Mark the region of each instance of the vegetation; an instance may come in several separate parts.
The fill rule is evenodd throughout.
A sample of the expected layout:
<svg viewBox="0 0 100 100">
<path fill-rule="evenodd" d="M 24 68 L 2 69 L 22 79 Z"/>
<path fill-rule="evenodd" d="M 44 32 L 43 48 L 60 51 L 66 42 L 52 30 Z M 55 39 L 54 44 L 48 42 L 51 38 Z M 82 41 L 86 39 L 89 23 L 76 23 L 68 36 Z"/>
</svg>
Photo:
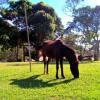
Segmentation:
<svg viewBox="0 0 100 100">
<path fill-rule="evenodd" d="M 49 71 L 50 71 L 48 75 L 43 75 L 43 64 L 39 63 L 32 63 L 32 72 L 29 72 L 29 65 L 26 61 L 26 63 L 20 62 L 22 63 L 0 63 L 0 100 L 13 100 L 11 99 L 18 100 L 48 100 L 67 100 L 99 100 L 100 98 L 100 69 L 100 62 L 94 62 L 90 63 L 90 62 L 81 63 L 79 66 L 80 74 L 80 78 L 75 80 L 74 81 L 73 77 L 70 72 L 69 65 L 70 64 L 64 64 L 64 71 L 66 78 L 64 79 L 60 79 L 56 80 L 55 77 L 55 64 L 50 64 Z M 60 77 L 60 72 L 59 75 Z"/>
<path fill-rule="evenodd" d="M 55 12 L 53 8 L 46 4 L 42 2 L 35 4 L 32 8 L 33 13 L 31 15 L 29 18 L 29 23 L 33 28 L 32 35 L 31 33 L 30 39 L 34 44 L 35 42 L 35 46 L 37 46 L 41 44 L 44 40 L 49 39 L 53 39 L 55 35 L 55 32 L 58 31 L 56 30 L 60 28 L 61 22 L 59 18 Z"/>
<path fill-rule="evenodd" d="M 15 32 L 16 28 L 7 21 L 9 20 L 2 18 L 0 18 L 0 45 L 2 45 L 2 48 L 6 48 L 4 49 L 11 48 L 13 46 L 13 42 L 12 45 L 9 45 L 9 42 L 12 37 L 14 32 Z M 11 21 L 10 20 L 10 22 L 11 22 Z M 13 40 L 12 39 L 12 41 L 13 41 Z M 1 47 L 0 46 L 0 48 L 1 48 Z"/>
<path fill-rule="evenodd" d="M 27 38 L 26 24 L 25 19 L 25 9 L 22 8 L 26 8 L 28 20 L 29 36 L 30 41 L 31 45 L 32 45 L 37 49 L 39 45 L 41 45 L 44 40 L 46 39 L 50 39 L 54 38 L 55 34 L 56 31 L 61 29 L 62 25 L 60 19 L 55 12 L 55 10 L 53 8 L 46 4 L 42 2 L 35 4 L 33 4 L 27 0 L 20 0 L 18 1 L 10 1 L 9 3 L 9 7 L 5 8 L 1 8 L 0 16 L 1 14 L 2 18 L 0 20 L 1 24 L 0 25 L 0 45 L 2 45 L 1 47 L 5 48 L 6 49 L 11 48 L 15 48 L 17 53 L 16 54 L 16 58 L 18 61 L 19 50 L 22 46 L 23 49 L 27 44 L 28 39 Z M 16 30 L 13 30 L 13 27 L 9 28 L 9 26 L 5 24 L 2 23 L 2 19 L 6 19 L 12 21 L 16 28 Z M 24 53 L 24 50 L 23 51 Z"/>
<path fill-rule="evenodd" d="M 81 43 L 85 44 L 86 45 L 88 44 L 89 45 L 93 48 L 95 57 L 95 60 L 98 60 L 99 58 L 99 48 L 100 38 L 99 40 L 100 34 L 99 36 L 100 32 L 99 34 L 100 26 L 100 6 L 96 6 L 95 8 L 92 8 L 88 6 L 86 7 L 80 8 L 76 10 L 74 14 L 74 18 L 75 26 L 74 26 L 76 30 L 77 28 L 78 32 L 80 31 L 82 35 L 81 39 Z"/>
<path fill-rule="evenodd" d="M 0 100 L 55 100 L 99 100 L 100 98 L 100 69 L 99 71 L 100 62 L 83 62 L 79 65 L 80 77 L 79 79 L 73 79 L 73 77 L 70 71 L 69 64 L 67 63 L 64 64 L 64 71 L 66 78 L 64 79 L 55 79 L 55 64 L 51 63 L 49 68 L 49 72 L 50 71 L 48 75 L 43 75 L 43 64 L 38 62 L 33 62 L 32 65 L 32 72 L 29 72 L 29 66 L 28 62 L 14 62 L 10 63 L 0 63 Z M 0 17 L 1 15 L 0 22 L 0 61 L 4 61 L 2 60 L 5 59 L 5 61 L 16 61 L 20 60 L 20 58 L 24 59 L 24 55 L 23 57 L 24 51 L 21 47 L 25 48 L 24 47 L 24 45 L 27 45 L 27 36 L 25 18 L 25 13 L 23 8 L 26 7 L 27 12 L 28 16 L 28 25 L 30 33 L 29 35 L 31 44 L 36 48 L 46 39 L 50 39 L 54 37 L 54 33 L 57 31 L 59 32 L 63 32 L 63 27 L 59 17 L 58 17 L 53 8 L 46 4 L 42 2 L 35 4 L 33 4 L 27 0 L 20 0 L 12 2 L 14 1 L 9 2 L 9 7 L 7 8 L 2 8 L 0 12 Z M 73 22 L 71 22 L 67 28 L 67 32 L 71 33 L 72 34 L 67 34 L 65 38 L 65 42 L 69 43 L 71 46 L 76 47 L 75 43 L 78 36 L 78 34 L 73 34 L 76 30 L 80 31 L 84 34 L 81 34 L 82 37 L 81 40 L 83 39 L 85 40 L 80 42 L 84 43 L 83 42 L 91 44 L 94 46 L 97 59 L 98 61 L 99 54 L 100 34 L 99 36 L 100 28 L 100 6 L 94 7 L 96 8 L 85 7 L 81 8 L 77 8 L 80 2 L 85 1 L 83 0 L 66 0 L 66 4 L 67 10 L 69 10 L 74 18 Z M 15 26 L 9 26 L 9 24 L 5 19 L 9 20 L 13 22 Z M 2 51 L 2 47 L 9 50 Z M 73 33 L 69 30 L 75 28 Z M 21 51 L 21 53 L 19 53 L 20 57 L 19 59 L 18 56 L 18 52 Z M 34 51 L 33 54 L 36 55 L 37 51 Z M 82 44 L 80 47 L 83 49 Z M 59 75 L 60 77 L 60 72 Z"/>
<path fill-rule="evenodd" d="M 94 58 L 95 60 L 99 60 L 100 56 L 99 52 L 100 54 L 99 46 L 100 48 L 99 43 L 100 45 L 100 31 L 99 33 L 100 29 L 100 6 L 97 6 L 93 8 L 89 6 L 83 7 L 80 5 L 79 4 L 83 1 L 85 0 L 66 0 L 66 9 L 70 11 L 71 9 L 71 15 L 73 18 L 73 20 L 66 29 L 66 33 L 68 34 L 69 33 L 73 33 L 71 34 L 75 33 L 80 37 L 75 39 L 80 41 L 77 42 L 80 43 L 81 47 L 83 45 L 85 45 L 83 46 L 87 48 L 83 48 L 90 51 L 90 52 L 94 52 Z M 72 31 L 73 29 L 74 31 L 74 32 Z"/>
<path fill-rule="evenodd" d="M 2 9 L 1 13 L 2 17 L 10 20 L 13 21 L 13 22 L 17 28 L 18 29 L 17 32 L 13 33 L 14 34 L 12 38 L 9 40 L 14 43 L 16 44 L 14 45 L 18 46 L 19 44 L 22 45 L 24 44 L 22 43 L 27 43 L 27 34 L 26 29 L 25 14 L 25 10 L 22 8 L 26 8 L 28 20 L 28 25 L 30 33 L 30 42 L 35 45 L 39 44 L 44 41 L 43 40 L 47 38 L 52 38 L 50 37 L 54 36 L 54 32 L 60 27 L 59 23 L 61 24 L 60 20 L 55 12 L 53 8 L 46 4 L 42 2 L 35 4 L 33 4 L 27 0 L 20 0 L 15 2 L 13 1 L 9 2 L 9 7 L 4 9 Z M 15 39 L 15 42 L 14 41 Z"/>
<path fill-rule="evenodd" d="M 69 13 L 73 14 L 73 13 L 77 8 L 80 3 L 84 1 L 85 0 L 66 0 L 65 11 L 69 12 Z"/>
</svg>

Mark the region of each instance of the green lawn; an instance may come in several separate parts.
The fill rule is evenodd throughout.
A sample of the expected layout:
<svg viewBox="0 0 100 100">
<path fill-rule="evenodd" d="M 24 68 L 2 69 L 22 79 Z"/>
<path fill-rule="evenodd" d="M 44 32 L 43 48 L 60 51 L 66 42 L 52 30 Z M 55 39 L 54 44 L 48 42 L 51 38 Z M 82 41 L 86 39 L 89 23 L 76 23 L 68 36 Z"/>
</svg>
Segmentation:
<svg viewBox="0 0 100 100">
<path fill-rule="evenodd" d="M 86 63 L 82 63 L 79 65 L 80 77 L 81 78 L 77 79 L 74 80 L 72 75 L 70 71 L 69 64 L 64 64 L 64 67 L 65 79 L 61 79 L 56 80 L 55 75 L 55 64 L 50 64 L 49 69 L 49 74 L 47 75 L 43 75 L 43 64 L 41 63 L 32 63 L 32 72 L 29 72 L 29 67 L 28 63 L 20 63 L 16 62 L 18 63 L 0 63 L 0 100 L 100 100 L 100 62 L 95 62 L 89 63 L 91 62 Z M 60 69 L 59 72 L 59 77 L 61 77 L 60 74 Z"/>
</svg>

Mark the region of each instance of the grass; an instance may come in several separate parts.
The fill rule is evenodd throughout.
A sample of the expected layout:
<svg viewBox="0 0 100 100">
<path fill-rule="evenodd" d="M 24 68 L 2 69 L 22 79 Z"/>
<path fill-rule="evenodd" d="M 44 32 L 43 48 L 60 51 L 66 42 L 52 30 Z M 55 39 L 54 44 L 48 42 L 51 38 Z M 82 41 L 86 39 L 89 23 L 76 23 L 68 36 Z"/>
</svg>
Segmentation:
<svg viewBox="0 0 100 100">
<path fill-rule="evenodd" d="M 100 100 L 100 62 L 95 62 L 89 63 L 91 62 L 86 63 L 82 63 L 79 65 L 80 77 L 81 78 L 77 79 L 74 80 L 72 75 L 70 71 L 69 64 L 64 64 L 64 73 L 66 78 L 65 79 L 61 79 L 56 80 L 55 75 L 55 64 L 50 64 L 49 70 L 49 74 L 47 75 L 43 75 L 43 64 L 41 63 L 32 63 L 32 72 L 29 72 L 29 65 L 30 64 L 21 62 L 22 63 L 17 62 L 13 63 L 0 63 L 0 100 Z M 60 69 L 59 71 L 59 76 L 60 78 Z"/>
</svg>

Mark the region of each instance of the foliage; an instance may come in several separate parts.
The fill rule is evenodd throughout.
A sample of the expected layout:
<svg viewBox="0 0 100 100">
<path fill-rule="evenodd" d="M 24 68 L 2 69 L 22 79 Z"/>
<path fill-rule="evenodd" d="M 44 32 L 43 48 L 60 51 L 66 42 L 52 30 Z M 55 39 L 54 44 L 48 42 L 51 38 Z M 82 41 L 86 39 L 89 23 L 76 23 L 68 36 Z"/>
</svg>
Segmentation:
<svg viewBox="0 0 100 100">
<path fill-rule="evenodd" d="M 1 13 L 2 17 L 10 20 L 13 21 L 13 22 L 16 26 L 17 27 L 17 31 L 14 33 L 13 34 L 10 40 L 10 43 L 15 43 L 16 46 L 21 45 L 25 43 L 27 43 L 27 34 L 26 30 L 25 15 L 25 9 L 23 8 L 26 8 L 28 20 L 29 23 L 28 24 L 30 38 L 30 42 L 35 45 L 40 44 L 44 39 L 53 38 L 54 34 L 54 32 L 58 29 L 59 29 L 61 22 L 54 10 L 53 8 L 42 2 L 35 4 L 33 4 L 27 0 L 20 0 L 18 1 L 11 1 L 9 2 L 9 6 L 8 8 L 2 9 Z M 37 41 L 34 41 L 35 40 Z"/>
<path fill-rule="evenodd" d="M 13 46 L 13 42 L 12 42 L 12 45 L 10 45 L 11 42 L 10 42 L 11 37 L 14 35 L 14 33 L 16 30 L 15 26 L 12 26 L 10 23 L 12 22 L 9 22 L 10 21 L 3 18 L 0 18 L 0 45 L 2 45 L 2 47 L 4 47 L 6 49 Z M 13 41 L 13 40 L 12 41 Z"/>
<path fill-rule="evenodd" d="M 78 41 L 76 41 L 78 37 L 78 35 L 71 33 L 69 34 L 65 34 L 63 37 L 63 41 L 69 46 L 75 49 L 76 45 L 76 42 Z"/>
<path fill-rule="evenodd" d="M 8 19 L 13 22 L 14 26 L 15 24 L 16 30 L 13 32 L 11 31 L 9 36 L 7 31 L 6 34 L 9 39 L 7 42 L 8 44 L 9 42 L 9 44 L 8 48 L 15 47 L 17 47 L 18 48 L 17 51 L 19 51 L 19 45 L 20 47 L 25 43 L 27 42 L 27 34 L 26 30 L 25 15 L 25 10 L 22 8 L 25 8 L 26 6 L 27 14 L 30 15 L 32 11 L 32 4 L 27 0 L 21 0 L 17 1 L 10 1 L 9 3 L 9 7 L 4 9 L 2 9 L 1 14 L 3 18 Z M 4 36 L 4 33 L 3 34 Z M 4 46 L 5 48 L 5 45 Z"/>
<path fill-rule="evenodd" d="M 59 28 L 61 24 L 60 22 L 61 22 L 59 18 L 57 16 L 53 8 L 46 4 L 42 2 L 41 2 L 39 3 L 38 3 L 34 5 L 33 4 L 32 11 L 33 9 L 33 13 L 29 18 L 29 23 L 31 27 L 32 25 L 33 29 L 33 33 L 35 34 L 31 34 L 31 35 L 30 39 L 31 37 L 32 41 L 36 42 L 33 40 L 35 39 L 34 36 L 36 37 L 38 41 L 38 45 L 42 43 L 44 39 L 47 39 L 53 36 L 54 36 L 54 32 Z"/>
<path fill-rule="evenodd" d="M 82 39 L 83 41 L 80 42 L 87 44 L 94 46 L 95 46 L 95 51 L 97 52 L 95 52 L 97 57 L 95 58 L 98 59 L 99 55 L 99 42 L 100 38 L 99 40 L 100 34 L 99 36 L 100 26 L 100 6 L 96 6 L 95 8 L 91 8 L 88 6 L 86 7 L 80 8 L 75 11 L 74 16 L 74 18 L 75 26 L 74 26 L 77 30 L 78 28 L 78 31 L 82 32 L 82 36 L 83 34 Z"/>
<path fill-rule="evenodd" d="M 100 69 L 99 71 L 100 66 L 100 62 L 94 62 L 90 63 L 90 62 L 81 63 L 79 67 L 80 73 L 80 78 L 75 80 L 74 81 L 73 77 L 70 72 L 69 64 L 64 64 L 64 70 L 66 77 L 66 79 L 60 79 L 56 80 L 55 77 L 55 64 L 50 64 L 49 71 L 51 72 L 47 75 L 43 75 L 43 64 L 39 63 L 32 63 L 32 72 L 29 73 L 28 69 L 29 63 L 21 63 L 17 62 L 19 63 L 0 63 L 0 99 L 3 100 L 11 100 L 16 98 L 16 100 L 38 100 L 49 100 L 53 99 L 60 100 L 67 100 L 65 99 L 72 100 L 72 99 L 79 100 L 99 100 L 100 98 L 100 76 Z"/>
<path fill-rule="evenodd" d="M 14 2 L 15 1 L 10 1 L 9 3 L 9 7 L 5 9 L 4 8 L 5 13 L 2 13 L 3 18 L 9 19 L 12 20 L 15 25 L 20 29 L 24 29 L 25 27 L 25 13 L 24 9 L 26 6 L 27 10 L 27 14 L 30 15 L 32 11 L 32 4 L 27 0 L 21 0 Z"/>
<path fill-rule="evenodd" d="M 9 49 L 7 50 L 0 50 L 0 61 L 3 62 L 8 62 L 6 61 L 10 62 L 14 62 L 17 61 L 16 54 L 16 53 L 15 49 L 11 49 L 13 50 Z"/>
<path fill-rule="evenodd" d="M 12 21 L 16 28 L 16 30 L 12 30 L 14 29 L 9 27 L 5 23 L 4 24 L 0 18 L 0 45 L 6 49 L 10 48 L 17 47 L 16 50 L 17 51 L 16 56 L 18 59 L 18 54 L 20 50 L 19 51 L 19 47 L 21 47 L 25 44 L 27 44 L 27 34 L 25 18 L 25 10 L 27 13 L 28 22 L 29 34 L 30 43 L 37 49 L 40 44 L 45 40 L 43 39 L 53 38 L 54 36 L 54 32 L 59 29 L 60 29 L 61 22 L 57 15 L 56 14 L 53 8 L 42 2 L 41 2 L 37 4 L 33 4 L 27 0 L 21 0 L 17 1 L 10 1 L 9 3 L 9 7 L 7 8 L 2 8 L 0 14 L 2 17 L 3 18 Z"/>
<path fill-rule="evenodd" d="M 65 10 L 70 13 L 73 14 L 74 12 L 77 8 L 80 3 L 84 1 L 85 0 L 66 0 Z M 66 12 L 66 14 L 67 14 L 67 13 Z"/>
</svg>

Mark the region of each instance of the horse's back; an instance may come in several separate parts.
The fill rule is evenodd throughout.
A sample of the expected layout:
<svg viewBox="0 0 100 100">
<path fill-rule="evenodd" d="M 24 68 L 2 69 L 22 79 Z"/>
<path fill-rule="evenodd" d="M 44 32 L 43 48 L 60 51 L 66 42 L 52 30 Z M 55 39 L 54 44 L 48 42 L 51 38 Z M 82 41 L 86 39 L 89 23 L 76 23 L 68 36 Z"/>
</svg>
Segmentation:
<svg viewBox="0 0 100 100">
<path fill-rule="evenodd" d="M 56 58 L 61 57 L 61 52 L 62 52 L 61 48 L 62 46 L 62 42 L 59 40 L 54 41 L 50 40 L 48 40 L 44 42 L 43 47 L 43 51 L 45 55 L 52 58 Z"/>
</svg>

